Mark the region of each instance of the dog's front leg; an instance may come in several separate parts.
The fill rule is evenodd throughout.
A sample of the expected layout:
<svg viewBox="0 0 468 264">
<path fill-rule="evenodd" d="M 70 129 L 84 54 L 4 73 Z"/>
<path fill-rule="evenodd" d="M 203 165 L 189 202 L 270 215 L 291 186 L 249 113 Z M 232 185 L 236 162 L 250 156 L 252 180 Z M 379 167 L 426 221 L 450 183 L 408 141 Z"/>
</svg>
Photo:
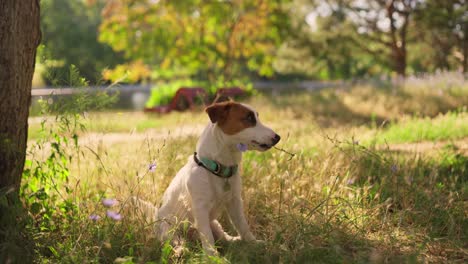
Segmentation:
<svg viewBox="0 0 468 264">
<path fill-rule="evenodd" d="M 211 205 L 210 203 L 214 200 L 212 191 L 206 186 L 209 186 L 209 177 L 201 177 L 205 173 L 203 168 L 199 168 L 191 172 L 197 177 L 190 177 L 186 183 L 187 189 L 190 195 L 191 212 L 194 220 L 194 224 L 200 236 L 203 248 L 206 253 L 210 255 L 216 255 L 217 251 L 214 247 L 214 238 L 210 224 L 210 216 L 209 216 Z"/>
<path fill-rule="evenodd" d="M 194 200 L 196 201 L 192 201 L 193 216 L 195 221 L 195 226 L 198 230 L 204 251 L 210 255 L 214 255 L 218 253 L 214 247 L 214 239 L 211 227 L 209 217 L 209 213 L 206 204 L 202 201 L 198 201 Z"/>
<path fill-rule="evenodd" d="M 255 236 L 251 233 L 249 226 L 245 217 L 243 207 L 243 203 L 241 198 L 240 195 L 238 197 L 234 197 L 229 203 L 228 201 L 227 208 L 228 214 L 231 220 L 231 221 L 239 234 L 242 240 L 249 241 L 254 241 L 256 240 Z"/>
</svg>

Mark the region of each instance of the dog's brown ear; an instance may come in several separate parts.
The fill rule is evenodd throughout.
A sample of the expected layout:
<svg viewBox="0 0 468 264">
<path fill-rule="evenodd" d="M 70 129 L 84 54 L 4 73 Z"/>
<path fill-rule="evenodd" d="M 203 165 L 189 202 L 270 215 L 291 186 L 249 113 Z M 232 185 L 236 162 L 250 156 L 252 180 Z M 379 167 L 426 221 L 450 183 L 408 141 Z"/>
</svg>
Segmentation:
<svg viewBox="0 0 468 264">
<path fill-rule="evenodd" d="M 231 106 L 232 102 L 224 102 L 220 103 L 216 103 L 209 106 L 205 109 L 212 123 L 223 121 L 227 118 L 228 113 Z"/>
<path fill-rule="evenodd" d="M 229 102 L 234 102 L 234 99 L 233 101 L 232 97 L 227 96 L 220 94 L 219 93 L 213 101 L 213 105 L 214 103 Z"/>
</svg>

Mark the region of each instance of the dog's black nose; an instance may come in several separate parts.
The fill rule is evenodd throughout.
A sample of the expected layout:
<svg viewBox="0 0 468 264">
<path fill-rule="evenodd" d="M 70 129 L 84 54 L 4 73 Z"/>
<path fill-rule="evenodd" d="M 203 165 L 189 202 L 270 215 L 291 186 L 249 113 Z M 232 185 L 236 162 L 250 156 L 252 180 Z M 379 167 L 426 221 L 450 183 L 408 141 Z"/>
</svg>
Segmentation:
<svg viewBox="0 0 468 264">
<path fill-rule="evenodd" d="M 275 145 L 280 141 L 281 137 L 277 134 L 276 133 L 273 139 L 272 138 L 273 144 L 274 145 Z"/>
</svg>

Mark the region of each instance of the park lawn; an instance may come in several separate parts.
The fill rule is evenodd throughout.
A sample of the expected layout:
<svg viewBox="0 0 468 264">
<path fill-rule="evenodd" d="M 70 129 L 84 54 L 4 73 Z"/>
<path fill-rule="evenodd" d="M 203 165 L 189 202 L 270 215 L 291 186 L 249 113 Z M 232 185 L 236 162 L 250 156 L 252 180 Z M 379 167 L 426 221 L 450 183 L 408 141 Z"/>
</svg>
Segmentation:
<svg viewBox="0 0 468 264">
<path fill-rule="evenodd" d="M 191 124 L 194 125 L 198 124 L 203 120 L 201 116 L 197 114 L 188 113 L 174 112 L 169 115 L 163 115 L 151 113 L 120 111 L 110 111 L 108 112 L 92 112 L 85 115 L 83 124 L 84 124 L 86 128 L 84 132 L 105 133 L 127 133 L 144 132 L 148 130 L 165 128 L 169 129 Z M 28 138 L 31 140 L 35 140 L 41 137 L 42 132 L 41 123 L 43 120 L 47 120 L 49 126 L 55 124 L 54 117 L 40 117 L 30 118 L 29 125 L 29 131 Z"/>
<path fill-rule="evenodd" d="M 385 128 L 375 130 L 375 135 L 369 142 L 376 144 L 397 143 L 414 142 L 429 141 L 458 140 L 468 137 L 468 112 L 449 112 L 445 114 L 441 114 L 433 118 L 425 117 L 408 117 L 404 118 L 398 122 L 391 123 Z"/>
<path fill-rule="evenodd" d="M 419 153 L 395 150 L 379 146 L 392 143 L 441 140 L 466 141 L 468 135 L 466 110 L 462 109 L 465 97 L 443 97 L 440 112 L 417 101 L 413 105 L 396 95 L 388 92 L 388 100 L 403 100 L 405 108 L 374 111 L 369 106 L 387 91 L 375 91 L 376 96 L 364 89 L 354 95 L 352 91 L 326 90 L 310 94 L 260 95 L 248 102 L 258 110 L 262 122 L 271 126 L 282 138 L 279 147 L 295 154 L 292 158 L 287 153 L 274 149 L 264 153 L 246 152 L 243 162 L 243 193 L 246 215 L 255 235 L 266 242 L 262 244 L 242 243 L 220 244 L 220 256 L 211 260 L 217 263 L 311 263 L 452 262 L 463 262 L 467 255 L 465 247 L 467 238 L 465 197 L 467 189 L 468 159 L 464 152 L 451 143 Z M 152 236 L 152 224 L 144 217 L 137 217 L 127 208 L 129 197 L 136 195 L 155 204 L 159 203 L 163 192 L 177 171 L 193 153 L 201 129 L 209 120 L 201 110 L 193 113 L 173 113 L 162 116 L 145 115 L 140 113 L 90 113 L 86 121 L 87 131 L 80 134 L 79 154 L 70 163 L 69 187 L 73 189 L 68 196 L 76 207 L 71 214 L 54 214 L 54 221 L 61 223 L 60 228 L 35 234 L 39 262 L 111 263 L 117 260 L 123 263 L 150 263 L 187 262 L 194 263 L 207 261 L 197 242 L 187 243 L 188 250 L 180 256 L 173 254 L 169 244 L 159 244 Z M 123 220 L 115 221 L 105 217 L 106 208 L 101 205 L 102 197 L 117 198 L 121 203 L 113 209 L 122 211 Z M 226 218 L 220 220 L 232 234 L 232 228 Z M 99 222 L 88 219 L 91 214 L 101 215 Z M 34 215 L 35 221 L 40 222 L 44 215 L 39 212 Z M 152 162 L 158 166 L 153 173 L 147 169 Z M 37 138 L 31 137 L 30 144 L 34 144 Z M 29 159 L 39 156 L 30 154 Z"/>
</svg>

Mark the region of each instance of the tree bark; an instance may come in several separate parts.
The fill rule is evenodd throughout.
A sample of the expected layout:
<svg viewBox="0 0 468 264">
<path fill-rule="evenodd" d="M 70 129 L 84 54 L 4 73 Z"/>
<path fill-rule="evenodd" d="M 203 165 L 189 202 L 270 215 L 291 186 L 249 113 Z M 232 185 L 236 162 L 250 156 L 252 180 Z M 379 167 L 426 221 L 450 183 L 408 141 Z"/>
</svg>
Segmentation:
<svg viewBox="0 0 468 264">
<path fill-rule="evenodd" d="M 406 44 L 407 28 L 409 21 L 410 10 L 397 10 L 395 6 L 395 1 L 390 1 L 386 8 L 387 8 L 387 17 L 390 22 L 390 32 L 389 32 L 391 39 L 391 59 L 393 63 L 393 69 L 399 76 L 404 77 L 406 76 Z M 393 15 L 398 13 L 398 11 L 403 18 L 403 24 L 399 30 L 399 32 L 396 26 L 396 21 Z"/>
<path fill-rule="evenodd" d="M 467 32 L 468 30 L 465 30 L 464 40 L 462 46 L 463 52 L 463 56 L 462 67 L 463 73 L 467 73 L 468 71 L 468 32 Z M 466 29 L 466 26 L 465 27 Z"/>
<path fill-rule="evenodd" d="M 406 50 L 404 49 L 395 48 L 392 52 L 393 68 L 397 75 L 404 78 L 405 76 L 406 78 Z"/>
<path fill-rule="evenodd" d="M 0 194 L 5 192 L 17 194 L 20 186 L 26 153 L 26 147 L 28 127 L 28 119 L 31 96 L 31 87 L 35 64 L 36 49 L 40 42 L 41 35 L 40 30 L 40 21 L 39 0 L 0 0 Z"/>
</svg>

